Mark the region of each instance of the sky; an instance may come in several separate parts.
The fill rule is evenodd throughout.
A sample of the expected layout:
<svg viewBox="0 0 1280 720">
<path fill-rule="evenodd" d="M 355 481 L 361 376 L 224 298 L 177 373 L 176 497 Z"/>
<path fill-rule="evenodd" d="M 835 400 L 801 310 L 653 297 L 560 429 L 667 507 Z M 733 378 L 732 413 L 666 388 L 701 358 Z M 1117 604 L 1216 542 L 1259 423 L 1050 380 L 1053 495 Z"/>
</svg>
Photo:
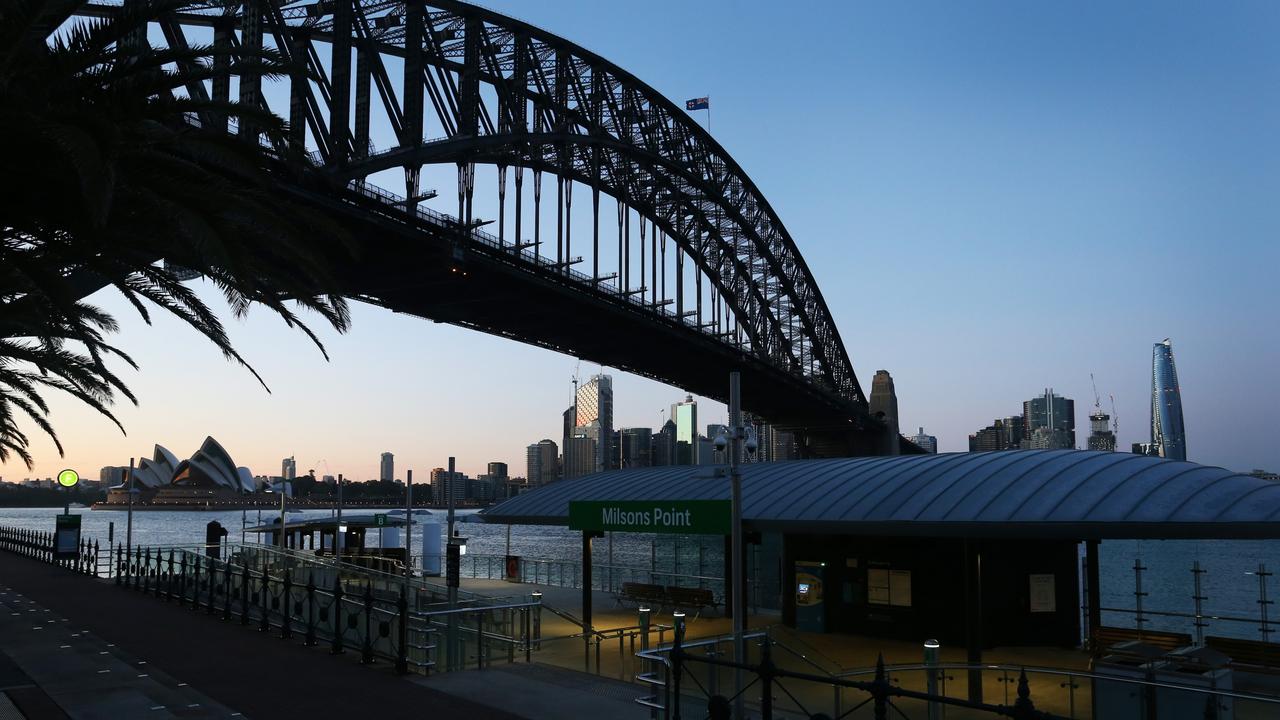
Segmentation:
<svg viewBox="0 0 1280 720">
<path fill-rule="evenodd" d="M 1091 372 L 1108 413 L 1114 396 L 1121 448 L 1148 439 L 1151 344 L 1172 337 L 1181 385 L 1190 460 L 1235 469 L 1280 468 L 1273 418 L 1279 404 L 1276 278 L 1280 230 L 1280 6 L 1270 2 L 1194 3 L 849 2 L 845 3 L 488 1 L 487 5 L 566 37 L 611 60 L 675 101 L 710 95 L 713 134 L 759 186 L 789 230 L 818 281 L 864 388 L 879 368 L 893 373 L 904 433 L 923 427 L 945 452 L 967 450 L 967 436 L 1049 387 L 1076 401 L 1078 443 L 1083 445 L 1093 401 Z M 472 475 L 495 459 L 523 475 L 525 445 L 560 434 L 560 414 L 569 403 L 576 359 L 466 330 L 357 305 L 352 331 L 342 337 L 320 327 L 331 361 L 266 311 L 228 322 L 232 338 L 271 387 L 270 393 L 186 327 L 161 315 L 150 328 L 109 291 L 91 298 L 122 320 L 119 343 L 141 363 L 141 371 L 120 370 L 140 402 L 116 406 L 128 435 L 71 399 L 53 398 L 53 420 L 67 449 L 65 459 L 32 428 L 35 472 L 12 460 L 0 468 L 4 480 L 52 476 L 66 466 L 94 478 L 102 465 L 126 464 L 159 442 L 185 458 L 210 434 L 256 474 L 278 474 L 281 457 L 296 456 L 299 471 L 376 478 L 380 452 L 395 452 L 398 477 L 409 467 L 422 479 L 451 455 Z M 614 371 L 616 426 L 657 426 L 684 391 Z M 724 406 L 702 399 L 700 423 L 724 421 Z M 434 207 L 449 213 L 452 189 L 442 188 Z M 492 218 L 494 208 L 481 192 L 476 214 Z M 384 127 L 374 127 L 375 144 L 390 145 Z M 453 177 L 449 168 L 427 176 L 434 182 Z"/>
</svg>

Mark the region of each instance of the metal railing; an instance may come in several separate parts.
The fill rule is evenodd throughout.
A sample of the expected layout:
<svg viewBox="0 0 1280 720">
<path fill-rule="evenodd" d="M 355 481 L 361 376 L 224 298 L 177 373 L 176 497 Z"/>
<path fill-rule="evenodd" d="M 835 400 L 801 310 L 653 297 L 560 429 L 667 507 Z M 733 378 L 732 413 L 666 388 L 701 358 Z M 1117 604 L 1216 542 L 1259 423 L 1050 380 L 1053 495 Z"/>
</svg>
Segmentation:
<svg viewBox="0 0 1280 720">
<path fill-rule="evenodd" d="M 101 555 L 98 540 L 91 541 L 83 538 L 79 540 L 73 557 L 59 558 L 55 550 L 55 535 L 51 533 L 11 527 L 0 527 L 0 550 L 58 565 L 82 574 L 100 577 L 102 572 Z"/>
<path fill-rule="evenodd" d="M 416 577 L 411 579 L 288 550 L 256 545 L 138 546 L 127 551 L 121 544 L 102 548 L 97 540 L 81 539 L 73 556 L 61 560 L 55 552 L 54 533 L 0 526 L 0 549 L 89 576 L 113 581 L 115 585 L 214 616 L 289 638 L 300 637 L 305 645 L 327 644 L 335 655 L 358 650 L 360 663 L 391 662 L 399 673 L 485 668 L 497 662 L 531 661 L 531 652 L 540 645 L 542 604 L 537 597 L 493 598 L 470 594 L 450 609 L 443 600 L 445 589 Z"/>
<path fill-rule="evenodd" d="M 614 564 L 592 563 L 592 589 L 612 593 L 620 592 L 623 583 L 667 584 L 684 588 L 711 589 L 718 603 L 723 601 L 723 577 L 685 573 L 653 568 Z M 518 582 L 559 587 L 581 588 L 581 560 L 568 559 L 538 558 L 519 556 Z M 461 557 L 460 574 L 473 579 L 506 579 L 506 557 L 499 555 L 469 554 Z"/>
<path fill-rule="evenodd" d="M 833 672 L 786 646 L 764 631 L 747 635 L 748 657 L 735 659 L 731 635 L 686 642 L 678 629 L 671 644 L 638 653 L 649 669 L 635 678 L 652 691 L 635 701 L 651 709 L 652 718 L 727 717 L 730 705 L 740 697 L 753 717 L 856 718 L 919 718 L 959 720 L 997 716 L 1049 720 L 1158 719 L 1172 717 L 1217 718 L 1280 718 L 1280 697 L 1233 691 L 1229 679 L 1217 687 L 1188 675 L 1187 682 L 1160 679 L 1185 667 L 1115 674 L 1070 669 L 1002 664 L 979 665 L 960 663 L 885 665 L 881 659 L 874 667 Z M 974 676 L 983 691 L 975 697 L 961 697 L 954 692 L 972 693 Z M 735 682 L 736 672 L 747 676 L 739 691 Z M 971 682 L 954 682 L 963 672 Z"/>
</svg>

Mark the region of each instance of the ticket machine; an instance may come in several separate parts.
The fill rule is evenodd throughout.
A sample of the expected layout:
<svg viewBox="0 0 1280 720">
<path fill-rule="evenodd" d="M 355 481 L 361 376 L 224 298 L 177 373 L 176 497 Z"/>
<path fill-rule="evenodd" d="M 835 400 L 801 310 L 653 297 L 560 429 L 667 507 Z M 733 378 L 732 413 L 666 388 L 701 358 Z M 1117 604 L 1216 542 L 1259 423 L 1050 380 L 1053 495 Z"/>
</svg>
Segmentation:
<svg viewBox="0 0 1280 720">
<path fill-rule="evenodd" d="M 825 633 L 825 606 L 823 601 L 825 574 L 825 563 L 810 561 L 795 561 L 795 588 L 796 628 L 801 631 Z"/>
</svg>

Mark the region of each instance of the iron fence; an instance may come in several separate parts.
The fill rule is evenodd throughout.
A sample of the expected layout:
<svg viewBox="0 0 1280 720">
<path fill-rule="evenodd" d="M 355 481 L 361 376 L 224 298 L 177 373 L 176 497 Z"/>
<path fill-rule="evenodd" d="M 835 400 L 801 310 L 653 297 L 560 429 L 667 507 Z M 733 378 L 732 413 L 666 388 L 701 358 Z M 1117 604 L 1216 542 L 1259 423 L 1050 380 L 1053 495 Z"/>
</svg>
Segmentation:
<svg viewBox="0 0 1280 720">
<path fill-rule="evenodd" d="M 1196 720 L 1257 719 L 1280 717 L 1280 697 L 1234 691 L 1229 681 L 1222 684 L 1172 681 L 1155 670 L 1125 674 L 1019 665 L 949 663 L 886 665 L 881 659 L 874 667 L 849 670 L 833 669 L 777 641 L 769 632 L 746 634 L 747 657 L 735 658 L 732 635 L 685 642 L 682 630 L 675 631 L 673 643 L 637 653 L 646 670 L 635 678 L 650 691 L 636 702 L 649 708 L 654 719 L 729 717 L 732 705 L 741 700 L 749 716 L 765 718 L 837 718 L 963 720 L 997 717 L 1050 720 L 1152 720 L 1189 717 Z M 973 685 L 958 676 L 976 674 L 983 692 L 975 698 L 956 695 L 970 692 Z"/>
<path fill-rule="evenodd" d="M 304 645 L 326 644 L 332 654 L 357 653 L 361 663 L 389 662 L 401 673 L 486 668 L 497 662 L 530 661 L 532 651 L 540 644 L 542 604 L 539 599 L 464 597 L 454 608 L 444 606 L 437 586 L 341 563 L 319 561 L 305 555 L 262 546 L 102 546 L 96 540 L 82 539 L 74 556 L 61 560 L 54 551 L 54 533 L 0 526 L 0 550 L 59 566 L 171 603 L 285 638 L 300 638 Z"/>
</svg>

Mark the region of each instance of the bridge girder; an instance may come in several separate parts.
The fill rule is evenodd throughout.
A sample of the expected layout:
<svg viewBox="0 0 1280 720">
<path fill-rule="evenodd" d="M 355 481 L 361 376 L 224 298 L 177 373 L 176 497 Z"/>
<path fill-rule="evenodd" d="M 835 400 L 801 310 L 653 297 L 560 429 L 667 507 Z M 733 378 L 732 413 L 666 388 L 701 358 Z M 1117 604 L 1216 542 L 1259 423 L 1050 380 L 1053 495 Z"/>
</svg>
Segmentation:
<svg viewBox="0 0 1280 720">
<path fill-rule="evenodd" d="M 591 189 L 595 218 L 593 259 L 599 256 L 599 193 L 619 202 L 619 245 L 627 211 L 641 217 L 641 263 L 645 222 L 662 234 L 664 284 L 666 239 L 675 242 L 677 267 L 686 255 L 725 305 L 723 324 L 718 309 L 709 335 L 846 403 L 853 414 L 866 416 L 866 399 L 827 306 L 807 265 L 774 209 L 736 161 L 684 111 L 630 73 L 578 45 L 529 24 L 455 0 L 281 2 L 277 0 L 203 0 L 169 14 L 163 26 L 166 42 L 183 43 L 183 26 L 213 27 L 215 42 L 255 49 L 268 41 L 303 68 L 289 79 L 289 116 L 296 142 L 314 147 L 316 159 L 338 183 L 357 182 L 383 169 L 405 168 L 407 207 L 416 207 L 421 169 L 430 164 L 456 164 L 460 172 L 459 222 L 469 226 L 475 163 L 499 168 L 500 201 L 505 201 L 507 168 L 516 168 L 517 234 L 523 169 L 534 170 L 537 202 L 542 172 L 557 176 L 557 191 L 571 193 L 574 181 Z M 395 138 L 395 146 L 374 151 L 370 142 L 371 113 L 379 106 Z M 269 105 L 250 64 L 240 83 L 240 99 Z M 664 316 L 669 299 L 641 279 L 640 295 L 652 294 L 651 311 Z M 213 99 L 225 99 L 234 67 L 223 63 L 226 74 L 210 82 Z M 573 261 L 566 225 L 564 254 L 557 256 L 557 266 L 567 273 Z M 615 289 L 623 295 L 634 293 L 620 266 Z M 610 277 L 592 269 L 592 288 L 608 284 Z M 701 285 L 698 281 L 697 328 L 703 331 Z M 111 5 L 91 5 L 90 13 L 109 14 Z M 398 63 L 400 85 L 392 80 Z M 679 322 L 687 320 L 677 304 Z"/>
</svg>

